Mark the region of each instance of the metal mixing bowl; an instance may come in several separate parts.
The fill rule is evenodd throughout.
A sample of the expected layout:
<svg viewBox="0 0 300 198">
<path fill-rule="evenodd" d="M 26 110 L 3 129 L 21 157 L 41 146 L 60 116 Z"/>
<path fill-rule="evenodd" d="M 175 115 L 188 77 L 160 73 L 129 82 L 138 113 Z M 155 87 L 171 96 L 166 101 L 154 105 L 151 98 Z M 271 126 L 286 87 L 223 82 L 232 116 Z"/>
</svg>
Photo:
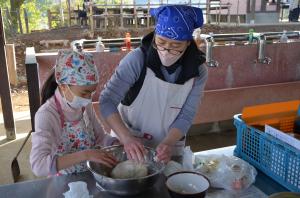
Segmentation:
<svg viewBox="0 0 300 198">
<path fill-rule="evenodd" d="M 96 181 L 101 188 L 106 191 L 113 194 L 120 195 L 135 195 L 140 193 L 152 187 L 159 179 L 160 175 L 164 168 L 163 164 L 159 162 L 155 162 L 154 158 L 156 154 L 154 150 L 148 147 L 145 147 L 148 152 L 146 158 L 146 164 L 148 168 L 148 175 L 144 177 L 128 179 L 114 179 L 110 177 L 110 172 L 111 174 L 112 169 L 105 166 L 101 164 L 92 162 L 87 160 L 87 167 L 92 173 Z M 122 145 L 118 146 L 113 146 L 100 149 L 110 153 L 120 162 L 127 160 L 127 156 Z"/>
</svg>

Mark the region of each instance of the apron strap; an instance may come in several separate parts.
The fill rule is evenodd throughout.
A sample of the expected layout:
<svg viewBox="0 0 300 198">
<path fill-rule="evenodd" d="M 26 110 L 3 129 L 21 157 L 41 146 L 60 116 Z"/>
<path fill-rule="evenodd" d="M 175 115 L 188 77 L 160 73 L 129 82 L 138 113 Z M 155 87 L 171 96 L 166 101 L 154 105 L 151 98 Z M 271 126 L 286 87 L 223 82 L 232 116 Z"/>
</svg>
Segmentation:
<svg viewBox="0 0 300 198">
<path fill-rule="evenodd" d="M 56 107 L 58 111 L 60 117 L 61 123 L 61 127 L 63 128 L 64 127 L 64 123 L 65 121 L 63 111 L 61 105 L 56 96 L 54 96 L 55 101 L 56 105 Z"/>
<path fill-rule="evenodd" d="M 54 96 L 54 97 L 57 109 L 60 116 L 61 124 L 62 129 L 64 126 L 65 120 L 62 108 L 60 103 L 55 95 Z M 84 113 L 85 109 L 85 107 L 82 107 L 82 113 Z"/>
</svg>

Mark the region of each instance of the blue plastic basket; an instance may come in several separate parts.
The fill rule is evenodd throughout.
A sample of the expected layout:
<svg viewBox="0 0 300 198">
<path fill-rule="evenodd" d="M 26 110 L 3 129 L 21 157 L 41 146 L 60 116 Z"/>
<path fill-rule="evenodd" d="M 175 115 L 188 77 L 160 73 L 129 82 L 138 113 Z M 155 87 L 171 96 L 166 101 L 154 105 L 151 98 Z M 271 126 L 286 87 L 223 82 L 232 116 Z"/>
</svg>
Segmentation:
<svg viewBox="0 0 300 198">
<path fill-rule="evenodd" d="M 236 156 L 241 158 L 248 162 L 263 172 L 277 182 L 291 191 L 296 192 L 300 192 L 300 151 L 293 147 L 272 136 L 261 131 L 253 127 L 249 126 L 240 118 L 242 116 L 239 114 L 234 116 L 234 124 L 237 129 L 237 145 L 234 152 Z"/>
</svg>

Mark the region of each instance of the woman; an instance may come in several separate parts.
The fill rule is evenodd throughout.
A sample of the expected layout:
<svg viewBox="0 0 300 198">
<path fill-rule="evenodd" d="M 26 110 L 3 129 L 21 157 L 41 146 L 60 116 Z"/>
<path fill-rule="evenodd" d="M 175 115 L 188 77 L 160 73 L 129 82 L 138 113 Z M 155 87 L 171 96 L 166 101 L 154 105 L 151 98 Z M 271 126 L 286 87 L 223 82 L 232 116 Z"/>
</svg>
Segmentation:
<svg viewBox="0 0 300 198">
<path fill-rule="evenodd" d="M 100 95 L 100 110 L 102 115 L 123 144 L 128 157 L 142 162 L 145 151 L 143 145 L 156 148 L 158 160 L 167 163 L 171 157 L 181 157 L 185 141 L 185 137 L 191 125 L 201 98 L 207 78 L 207 69 L 203 64 L 205 60 L 204 54 L 198 50 L 192 36 L 193 30 L 203 25 L 203 15 L 201 9 L 188 6 L 178 5 L 172 5 L 151 9 L 151 13 L 157 20 L 155 31 L 145 36 L 142 41 L 141 47 L 136 49 L 123 58 L 120 63 L 115 72 Z"/>
</svg>

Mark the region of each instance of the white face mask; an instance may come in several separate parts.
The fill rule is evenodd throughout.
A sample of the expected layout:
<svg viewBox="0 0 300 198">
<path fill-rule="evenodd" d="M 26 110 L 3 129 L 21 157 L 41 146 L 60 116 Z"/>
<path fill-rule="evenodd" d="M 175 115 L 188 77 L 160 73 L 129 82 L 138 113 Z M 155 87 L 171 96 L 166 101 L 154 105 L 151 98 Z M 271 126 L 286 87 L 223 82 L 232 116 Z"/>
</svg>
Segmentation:
<svg viewBox="0 0 300 198">
<path fill-rule="evenodd" d="M 184 53 L 182 53 L 179 55 L 175 55 L 171 54 L 166 50 L 163 51 L 157 50 L 158 54 L 162 64 L 165 66 L 170 66 L 172 65 L 179 60 Z"/>
<path fill-rule="evenodd" d="M 69 92 L 70 91 L 73 96 L 73 100 L 71 102 L 67 100 L 65 96 L 64 95 L 64 99 L 72 108 L 77 109 L 84 107 L 85 107 L 91 103 L 92 103 L 92 99 L 91 98 L 89 99 L 80 97 L 75 95 L 69 87 L 68 85 Z"/>
</svg>

